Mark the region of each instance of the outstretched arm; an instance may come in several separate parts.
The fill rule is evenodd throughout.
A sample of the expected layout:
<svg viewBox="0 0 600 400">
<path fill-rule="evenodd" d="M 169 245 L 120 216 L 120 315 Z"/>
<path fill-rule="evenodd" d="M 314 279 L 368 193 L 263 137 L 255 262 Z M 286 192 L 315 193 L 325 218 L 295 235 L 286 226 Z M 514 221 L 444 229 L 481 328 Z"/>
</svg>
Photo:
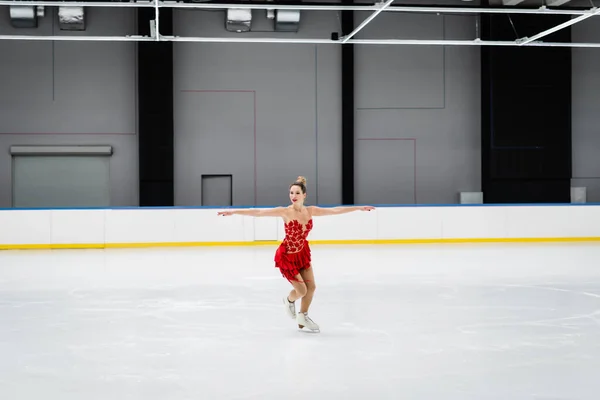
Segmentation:
<svg viewBox="0 0 600 400">
<path fill-rule="evenodd" d="M 218 212 L 218 215 L 225 216 L 237 215 L 241 215 L 259 217 L 278 217 L 283 216 L 286 209 L 283 207 L 275 207 L 277 208 L 265 209 L 252 209 L 238 210 L 224 211 Z"/>
<path fill-rule="evenodd" d="M 370 211 L 376 208 L 372 206 L 344 206 L 328 208 L 322 208 L 315 206 L 311 206 L 310 209 L 312 216 L 321 216 L 338 215 L 352 212 L 357 211 Z"/>
</svg>

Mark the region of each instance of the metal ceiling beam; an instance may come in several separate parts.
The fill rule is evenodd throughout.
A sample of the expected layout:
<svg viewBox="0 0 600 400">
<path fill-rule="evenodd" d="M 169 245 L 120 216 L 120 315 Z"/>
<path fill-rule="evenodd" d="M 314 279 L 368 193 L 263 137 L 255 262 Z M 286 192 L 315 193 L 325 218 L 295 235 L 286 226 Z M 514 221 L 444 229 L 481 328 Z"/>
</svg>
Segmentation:
<svg viewBox="0 0 600 400">
<path fill-rule="evenodd" d="M 155 28 L 155 32 L 152 33 L 152 34 L 156 40 L 156 41 L 160 41 L 161 36 L 159 28 L 159 19 L 160 21 L 159 14 L 159 0 L 154 0 L 155 16 L 155 20 L 153 23 Z"/>
<path fill-rule="evenodd" d="M 127 2 L 100 2 L 58 1 L 22 1 L 0 0 L 0 5 L 9 6 L 49 6 L 47 7 L 55 6 L 66 7 L 71 6 L 94 7 L 119 8 L 123 7 L 128 8 L 155 7 L 155 2 L 151 1 Z"/>
<path fill-rule="evenodd" d="M 342 43 L 345 43 L 358 33 L 361 30 L 378 15 L 388 7 L 391 5 L 394 0 L 387 0 L 385 3 L 378 5 L 379 9 L 373 13 L 368 17 L 357 27 L 349 34 L 342 38 Z"/>
<path fill-rule="evenodd" d="M 7 0 L 0 0 L 0 5 L 11 6 L 72 6 L 118 8 L 123 7 L 127 8 L 150 7 L 188 9 L 221 9 L 234 8 L 257 9 L 279 9 L 325 11 L 349 10 L 354 11 L 376 11 L 381 8 L 377 4 L 348 6 L 330 4 L 326 5 L 304 3 L 298 4 L 278 4 L 274 2 L 266 2 L 258 4 L 234 3 L 187 3 L 168 1 L 105 2 L 67 1 L 37 1 L 21 0 L 17 1 Z M 483 13 L 496 14 L 527 14 L 568 15 L 585 15 L 590 9 L 580 10 L 551 9 L 544 6 L 537 8 L 519 8 L 515 7 L 495 8 L 460 7 L 427 7 L 394 5 L 386 8 L 384 12 L 427 13 L 479 14 Z"/>
<path fill-rule="evenodd" d="M 591 17 L 600 15 L 600 9 L 595 7 L 587 10 L 558 10 L 541 7 L 537 9 L 520 9 L 512 8 L 502 9 L 463 7 L 433 7 L 391 6 L 392 0 L 387 0 L 384 5 L 349 6 L 321 5 L 281 5 L 268 2 L 261 4 L 195 3 L 186 3 L 166 2 L 157 0 L 133 2 L 79 2 L 57 1 L 18 1 L 0 0 L 0 5 L 43 6 L 121 7 L 153 7 L 155 11 L 154 29 L 151 36 L 130 35 L 126 36 L 72 36 L 68 35 L 52 36 L 0 35 L 0 40 L 45 41 L 129 41 L 133 42 L 148 41 L 196 42 L 213 43 L 276 43 L 329 44 L 421 45 L 464 46 L 533 46 L 556 47 L 577 47 L 600 48 L 600 43 L 546 43 L 536 41 L 540 38 Z M 316 39 L 226 37 L 183 37 L 161 36 L 159 29 L 159 11 L 160 7 L 177 8 L 220 9 L 231 8 L 313 10 L 371 10 L 375 11 L 362 24 L 342 40 Z M 464 40 L 460 41 L 444 40 L 424 40 L 380 39 L 376 40 L 364 39 L 357 40 L 351 39 L 380 13 L 387 11 L 426 13 L 459 12 L 464 13 L 514 13 L 537 14 L 562 14 L 579 15 L 579 17 L 533 36 L 512 41 L 498 41 Z"/>
<path fill-rule="evenodd" d="M 156 38 L 152 37 L 131 35 L 132 36 L 75 36 L 65 35 L 57 36 L 29 35 L 0 35 L 0 40 L 34 41 L 86 41 L 91 42 L 95 41 L 112 42 L 129 42 L 152 41 L 156 41 Z"/>
<path fill-rule="evenodd" d="M 165 41 L 195 43 L 278 43 L 301 44 L 322 44 L 343 45 L 347 44 L 360 45 L 415 45 L 438 46 L 524 46 L 517 41 L 483 41 L 478 39 L 474 40 L 443 40 L 395 39 L 352 39 L 343 44 L 341 40 L 318 39 L 257 38 L 239 37 L 183 37 L 161 36 L 159 41 Z M 132 42 L 149 41 L 155 41 L 156 38 L 145 36 L 65 36 L 40 36 L 18 35 L 0 35 L 0 40 L 53 41 L 128 41 Z M 528 47 L 563 47 L 586 48 L 600 48 L 600 43 L 540 42 L 531 42 L 524 45 Z"/>
<path fill-rule="evenodd" d="M 176 42 L 219 43 L 285 43 L 308 44 L 334 44 L 342 45 L 346 44 L 361 45 L 414 45 L 437 46 L 522 46 L 516 41 L 484 41 L 479 39 L 471 40 L 430 40 L 408 39 L 353 39 L 344 43 L 337 41 L 326 39 L 295 39 L 273 38 L 244 38 L 228 37 L 224 38 L 204 37 L 164 37 L 160 40 L 168 40 Z M 525 45 L 531 47 L 579 47 L 600 48 L 600 43 L 542 42 L 532 42 Z"/>
<path fill-rule="evenodd" d="M 575 24 L 591 17 L 596 16 L 600 14 L 600 8 L 593 9 L 586 15 L 579 16 L 554 27 L 541 32 L 529 38 L 527 37 L 518 39 L 519 45 L 526 45 L 531 42 L 535 41 L 543 37 Z"/>
<path fill-rule="evenodd" d="M 277 4 L 273 2 L 265 2 L 264 4 L 228 3 L 182 3 L 167 1 L 160 1 L 160 7 L 165 7 L 185 9 L 189 8 L 196 9 L 215 9 L 234 8 L 257 9 L 283 9 L 315 11 L 337 11 L 341 10 L 356 11 L 376 11 L 380 8 L 376 5 L 353 6 L 335 5 L 322 5 L 305 3 L 292 5 L 288 4 Z M 538 14 L 581 15 L 590 10 L 577 10 L 551 9 L 544 6 L 537 8 L 518 8 L 514 7 L 496 8 L 456 7 L 436 7 L 408 6 L 394 5 L 386 8 L 385 12 L 428 13 L 454 13 L 459 14 L 463 13 L 472 14 L 488 13 L 491 14 Z"/>
</svg>

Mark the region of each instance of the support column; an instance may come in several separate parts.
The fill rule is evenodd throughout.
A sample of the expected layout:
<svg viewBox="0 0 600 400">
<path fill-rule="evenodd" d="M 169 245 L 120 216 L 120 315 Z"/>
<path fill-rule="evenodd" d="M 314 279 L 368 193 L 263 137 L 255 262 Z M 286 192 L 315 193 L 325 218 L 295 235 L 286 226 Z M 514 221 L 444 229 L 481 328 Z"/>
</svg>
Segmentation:
<svg viewBox="0 0 600 400">
<path fill-rule="evenodd" d="M 342 109 L 342 204 L 349 205 L 354 204 L 354 146 L 355 142 L 354 127 L 355 110 L 354 99 L 354 44 L 344 44 L 341 45 Z M 354 11 L 341 11 L 341 22 L 342 36 L 350 34 L 354 28 Z M 352 0 L 343 0 L 342 4 L 352 5 Z"/>
<path fill-rule="evenodd" d="M 138 108 L 139 190 L 139 206 L 174 206 L 174 141 L 173 108 L 173 42 L 140 42 L 137 44 L 138 66 L 137 76 L 138 82 Z M 150 35 L 150 21 L 155 19 L 155 10 L 151 8 L 138 8 L 137 13 L 138 35 Z M 172 8 L 161 8 L 160 13 L 160 21 L 159 28 L 162 35 L 173 35 Z"/>
</svg>

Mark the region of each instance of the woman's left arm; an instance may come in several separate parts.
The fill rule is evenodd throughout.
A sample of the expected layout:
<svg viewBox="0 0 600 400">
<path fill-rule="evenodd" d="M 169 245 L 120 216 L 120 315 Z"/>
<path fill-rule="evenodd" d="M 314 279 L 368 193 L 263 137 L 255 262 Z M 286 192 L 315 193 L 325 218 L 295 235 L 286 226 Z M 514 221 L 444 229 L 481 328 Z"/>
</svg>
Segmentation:
<svg viewBox="0 0 600 400">
<path fill-rule="evenodd" d="M 323 208 L 316 206 L 309 206 L 309 210 L 312 216 L 322 216 L 339 215 L 348 213 L 356 211 L 370 211 L 376 208 L 372 206 L 344 206 L 328 208 Z"/>
</svg>

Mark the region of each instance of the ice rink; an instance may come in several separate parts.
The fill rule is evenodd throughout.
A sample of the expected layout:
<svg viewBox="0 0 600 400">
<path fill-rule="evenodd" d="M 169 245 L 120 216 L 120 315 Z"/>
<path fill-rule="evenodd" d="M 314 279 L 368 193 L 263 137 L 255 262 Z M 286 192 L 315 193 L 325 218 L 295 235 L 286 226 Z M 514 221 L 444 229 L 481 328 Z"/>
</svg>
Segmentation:
<svg viewBox="0 0 600 400">
<path fill-rule="evenodd" d="M 321 333 L 304 333 L 286 316 L 281 300 L 291 287 L 273 266 L 274 246 L 233 248 L 223 247 L 155 249 L 26 251 L 0 251 L 0 398 L 10 400 L 165 400 L 270 399 L 545 400 L 597 400 L 600 395 L 600 244 L 533 244 L 329 246 L 312 246 L 317 289 L 309 315 L 320 325 Z"/>
</svg>

